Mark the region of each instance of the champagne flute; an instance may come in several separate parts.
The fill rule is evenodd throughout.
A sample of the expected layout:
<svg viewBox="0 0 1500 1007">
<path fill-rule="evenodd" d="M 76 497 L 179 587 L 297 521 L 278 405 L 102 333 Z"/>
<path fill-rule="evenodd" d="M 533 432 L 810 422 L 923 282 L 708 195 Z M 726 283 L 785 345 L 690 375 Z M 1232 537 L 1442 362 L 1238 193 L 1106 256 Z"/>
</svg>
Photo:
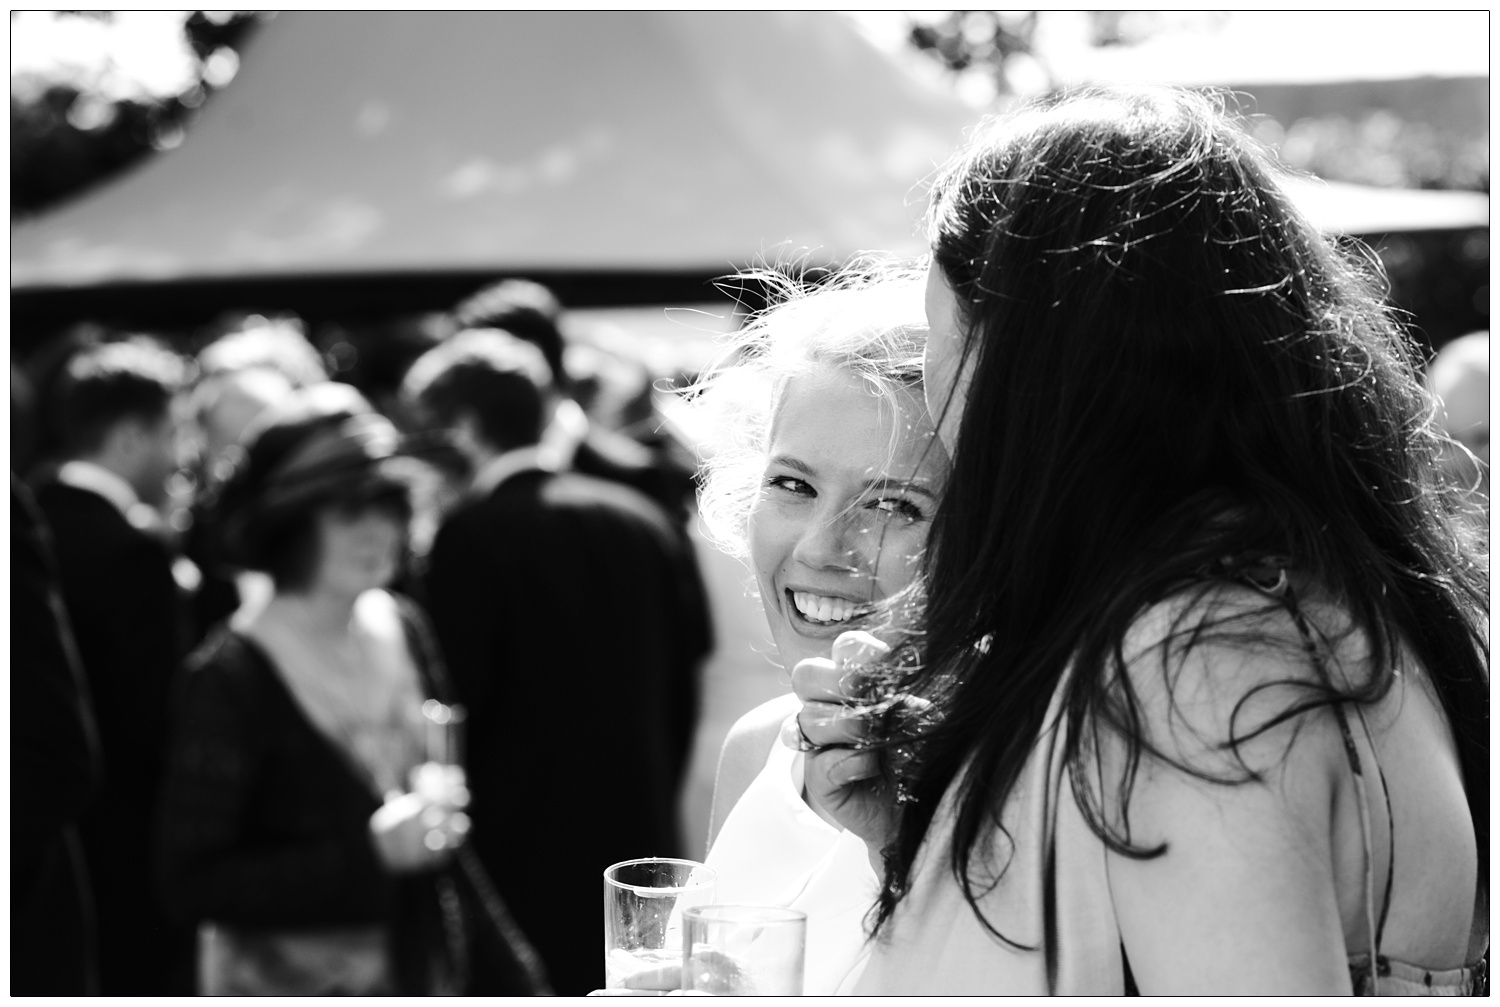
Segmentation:
<svg viewBox="0 0 1500 1007">
<path fill-rule="evenodd" d="M 463 765 L 463 728 L 467 710 L 460 704 L 447 704 L 435 699 L 427 699 L 421 708 L 424 725 L 425 762 L 414 771 L 413 790 L 434 804 L 424 815 L 424 824 L 431 826 L 423 839 L 430 850 L 436 851 L 461 844 L 470 828 L 470 819 L 464 811 L 469 799 Z"/>
</svg>

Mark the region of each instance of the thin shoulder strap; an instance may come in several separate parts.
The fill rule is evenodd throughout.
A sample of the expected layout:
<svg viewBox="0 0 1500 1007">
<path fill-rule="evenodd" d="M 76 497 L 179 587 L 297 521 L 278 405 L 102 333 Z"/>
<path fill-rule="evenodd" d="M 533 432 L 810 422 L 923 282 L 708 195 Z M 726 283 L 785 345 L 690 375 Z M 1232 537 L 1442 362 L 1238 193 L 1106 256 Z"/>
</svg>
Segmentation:
<svg viewBox="0 0 1500 1007">
<path fill-rule="evenodd" d="M 1360 820 L 1365 861 L 1366 914 L 1370 945 L 1369 951 L 1372 980 L 1378 985 L 1380 956 L 1379 950 L 1391 903 L 1394 874 L 1394 816 L 1388 783 L 1377 759 L 1375 766 L 1382 790 L 1388 821 L 1389 849 L 1384 894 L 1377 919 L 1375 912 L 1375 897 L 1373 827 L 1362 762 L 1344 708 L 1344 702 L 1333 703 L 1332 709 L 1342 735 L 1344 748 L 1355 782 L 1355 794 Z M 1283 569 L 1275 589 L 1267 592 L 1279 596 L 1287 608 L 1302 638 L 1304 647 L 1319 676 L 1326 682 L 1331 681 L 1321 650 L 1317 645 Z M 1353 706 L 1373 754 L 1374 740 L 1363 712 L 1357 703 Z M 1262 590 L 1267 590 L 1264 585 L 1257 585 Z"/>
</svg>

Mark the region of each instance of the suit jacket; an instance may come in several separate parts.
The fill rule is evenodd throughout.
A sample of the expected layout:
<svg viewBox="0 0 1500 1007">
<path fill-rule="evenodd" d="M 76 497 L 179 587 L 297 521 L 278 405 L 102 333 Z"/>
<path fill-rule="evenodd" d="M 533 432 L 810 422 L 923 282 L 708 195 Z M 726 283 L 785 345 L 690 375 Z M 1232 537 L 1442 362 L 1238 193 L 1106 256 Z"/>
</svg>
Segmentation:
<svg viewBox="0 0 1500 1007">
<path fill-rule="evenodd" d="M 96 717 L 104 761 L 104 783 L 100 798 L 82 818 L 81 834 L 98 908 L 101 992 L 105 994 L 191 994 L 191 932 L 170 923 L 150 886 L 152 822 L 164 765 L 171 684 L 182 658 L 182 611 L 168 546 L 156 537 L 132 526 L 113 504 L 97 494 L 53 481 L 39 487 L 36 500 L 53 532 L 63 600 L 70 617 Z"/>
<path fill-rule="evenodd" d="M 188 619 L 187 651 L 191 652 L 207 639 L 217 626 L 231 617 L 239 607 L 242 601 L 235 578 L 235 571 L 224 559 L 219 529 L 209 508 L 196 502 L 191 511 L 192 522 L 181 542 L 182 553 L 197 566 L 201 578 L 188 603 Z"/>
<path fill-rule="evenodd" d="M 429 610 L 460 697 L 470 709 L 467 731 L 474 846 L 522 927 L 542 955 L 558 994 L 581 994 L 604 985 L 599 940 L 603 869 L 633 857 L 678 855 L 680 846 L 675 807 L 697 713 L 698 665 L 712 644 L 705 592 L 690 548 L 659 506 L 632 489 L 574 473 L 528 471 L 512 476 L 486 497 L 466 502 L 449 515 L 432 544 L 425 581 Z"/>
<path fill-rule="evenodd" d="M 88 691 L 62 601 L 49 536 L 30 492 L 12 475 L 11 490 L 11 874 L 12 884 L 11 991 L 13 995 L 98 995 L 92 898 L 77 829 L 78 820 L 99 786 L 102 766 Z"/>
<path fill-rule="evenodd" d="M 668 435 L 660 435 L 650 443 L 644 443 L 619 432 L 597 425 L 592 425 L 574 453 L 571 466 L 576 472 L 629 486 L 655 501 L 678 525 L 685 525 L 689 517 L 689 509 L 695 500 L 694 459 L 690 451 Z"/>
</svg>

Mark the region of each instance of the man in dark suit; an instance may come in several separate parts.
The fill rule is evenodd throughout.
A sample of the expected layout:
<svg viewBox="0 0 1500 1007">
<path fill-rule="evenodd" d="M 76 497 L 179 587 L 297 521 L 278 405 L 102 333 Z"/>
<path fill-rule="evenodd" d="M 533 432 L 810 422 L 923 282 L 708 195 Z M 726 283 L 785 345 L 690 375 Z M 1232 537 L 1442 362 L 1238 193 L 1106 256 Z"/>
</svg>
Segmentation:
<svg viewBox="0 0 1500 1007">
<path fill-rule="evenodd" d="M 415 412 L 445 427 L 475 470 L 470 496 L 444 520 L 429 554 L 424 586 L 438 639 L 469 712 L 466 734 L 474 827 L 471 840 L 523 929 L 542 955 L 557 993 L 578 995 L 602 986 L 602 871 L 613 862 L 644 856 L 672 856 L 680 851 L 675 805 L 696 717 L 698 665 L 712 642 L 704 590 L 692 553 L 659 504 L 625 486 L 562 470 L 541 442 L 555 394 L 546 361 L 535 347 L 497 329 L 462 332 L 415 363 L 405 384 Z"/>
<path fill-rule="evenodd" d="M 48 533 L 29 491 L 11 475 L 11 833 L 11 995 L 98 995 L 93 901 L 77 828 L 78 820 L 100 783 L 101 762 L 91 706 L 67 616 L 63 608 Z"/>
<path fill-rule="evenodd" d="M 103 793 L 81 820 L 82 841 L 98 909 L 100 990 L 104 994 L 191 994 L 191 935 L 166 920 L 151 885 L 153 815 L 163 766 L 170 686 L 182 658 L 183 614 L 170 549 L 151 527 L 167 479 L 177 466 L 173 401 L 182 376 L 182 363 L 171 352 L 143 340 L 102 344 L 81 352 L 68 366 L 58 391 L 57 414 L 69 459 L 37 490 L 37 502 L 53 534 L 63 601 L 70 618 L 96 716 L 104 764 Z"/>
<path fill-rule="evenodd" d="M 665 423 L 645 423 L 638 436 L 631 436 L 594 421 L 580 404 L 584 389 L 568 366 L 568 344 L 563 334 L 564 306 L 545 285 L 513 277 L 482 288 L 452 309 L 453 323 L 460 329 L 501 329 L 538 347 L 552 373 L 557 406 L 547 438 L 572 456 L 565 461 L 570 470 L 633 487 L 659 503 L 678 524 L 685 526 L 695 493 L 692 452 L 664 429 Z"/>
</svg>

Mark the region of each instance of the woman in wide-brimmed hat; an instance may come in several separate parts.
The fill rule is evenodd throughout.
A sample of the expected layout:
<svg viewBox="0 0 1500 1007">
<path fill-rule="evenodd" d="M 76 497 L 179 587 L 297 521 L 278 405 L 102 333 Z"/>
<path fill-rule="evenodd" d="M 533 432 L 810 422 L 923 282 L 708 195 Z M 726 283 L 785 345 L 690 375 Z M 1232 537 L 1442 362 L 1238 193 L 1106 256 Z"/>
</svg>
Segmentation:
<svg viewBox="0 0 1500 1007">
<path fill-rule="evenodd" d="M 421 611 L 386 588 L 404 561 L 411 507 L 395 428 L 350 388 L 331 384 L 306 390 L 246 433 L 242 458 L 220 489 L 216 509 L 228 553 L 247 568 L 268 573 L 275 587 L 269 602 L 219 628 L 192 659 L 182 683 L 162 809 L 159 872 L 168 902 L 200 925 L 200 985 L 205 993 L 531 993 L 545 987 L 535 960 L 465 846 L 467 791 L 451 751 L 437 751 L 431 712 L 447 710 L 452 697 Z"/>
</svg>

